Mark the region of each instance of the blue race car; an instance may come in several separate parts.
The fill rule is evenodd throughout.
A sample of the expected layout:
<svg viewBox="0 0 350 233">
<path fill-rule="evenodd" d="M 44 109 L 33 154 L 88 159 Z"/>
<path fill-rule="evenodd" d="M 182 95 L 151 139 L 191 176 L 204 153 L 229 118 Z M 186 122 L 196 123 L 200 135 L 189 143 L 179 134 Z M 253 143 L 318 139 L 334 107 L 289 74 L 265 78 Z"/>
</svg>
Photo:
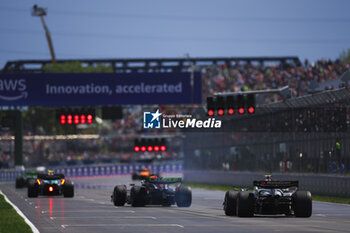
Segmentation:
<svg viewBox="0 0 350 233">
<path fill-rule="evenodd" d="M 37 179 L 35 179 L 29 180 L 28 187 L 28 197 L 38 197 L 38 195 L 45 195 L 49 196 L 62 195 L 65 197 L 73 197 L 74 195 L 74 185 L 72 181 L 71 180 L 67 180 L 63 174 L 55 174 L 54 175 L 52 171 L 49 171 L 48 174 L 38 174 Z"/>
<path fill-rule="evenodd" d="M 297 217 L 310 217 L 312 214 L 312 197 L 309 191 L 298 191 L 299 181 L 272 181 L 269 174 L 264 181 L 253 181 L 254 191 L 227 191 L 225 197 L 223 205 L 224 207 L 225 214 L 229 216 L 252 217 L 256 214 L 259 215 L 268 215 L 283 214 L 287 216 L 293 215 Z"/>
</svg>

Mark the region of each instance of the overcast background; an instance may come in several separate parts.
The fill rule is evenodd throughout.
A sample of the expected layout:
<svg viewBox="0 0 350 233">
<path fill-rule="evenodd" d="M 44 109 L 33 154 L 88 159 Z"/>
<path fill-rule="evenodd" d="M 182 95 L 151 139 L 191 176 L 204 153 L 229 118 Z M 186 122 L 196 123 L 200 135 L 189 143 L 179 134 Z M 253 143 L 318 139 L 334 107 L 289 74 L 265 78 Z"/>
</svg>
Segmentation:
<svg viewBox="0 0 350 233">
<path fill-rule="evenodd" d="M 246 56 L 283 56 L 294 55 L 299 56 L 303 61 L 306 57 L 312 61 L 323 58 L 336 59 L 343 50 L 350 48 L 350 1 L 344 0 L 202 0 L 178 0 L 174 1 L 162 0 L 127 0 L 122 1 L 112 0 L 62 0 L 58 1 L 0 0 L 0 69 L 10 60 L 31 59 L 50 59 L 49 50 L 40 18 L 31 16 L 30 10 L 34 4 L 48 8 L 48 15 L 46 21 L 50 30 L 57 59 L 88 58 L 118 58 L 183 57 L 187 52 L 191 57 Z"/>
</svg>

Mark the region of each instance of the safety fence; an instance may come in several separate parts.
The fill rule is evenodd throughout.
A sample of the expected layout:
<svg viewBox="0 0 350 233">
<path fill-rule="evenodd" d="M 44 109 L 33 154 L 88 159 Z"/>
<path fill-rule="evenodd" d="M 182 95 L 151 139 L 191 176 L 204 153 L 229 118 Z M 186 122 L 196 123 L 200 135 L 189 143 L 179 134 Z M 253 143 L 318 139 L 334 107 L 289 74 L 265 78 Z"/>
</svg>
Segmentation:
<svg viewBox="0 0 350 233">
<path fill-rule="evenodd" d="M 62 173 L 68 177 L 84 177 L 97 176 L 128 175 L 139 169 L 146 168 L 150 169 L 154 173 L 179 173 L 183 172 L 183 164 L 182 160 L 177 162 L 173 162 L 152 164 L 115 164 L 93 165 L 89 165 L 66 167 L 56 167 L 51 169 L 56 173 Z M 12 181 L 23 174 L 23 171 L 17 171 L 13 169 L 8 169 L 4 170 L 0 170 L 0 181 Z"/>
<path fill-rule="evenodd" d="M 348 176 L 329 175 L 297 173 L 283 174 L 285 173 L 273 173 L 271 177 L 275 180 L 299 180 L 299 190 L 308 190 L 313 194 L 322 195 L 335 196 L 350 197 L 350 177 Z M 264 179 L 264 173 L 250 172 L 235 172 L 213 171 L 200 171 L 186 170 L 184 173 L 184 181 L 186 182 L 206 184 L 225 185 L 246 188 L 253 188 L 253 180 L 260 180 Z"/>
</svg>

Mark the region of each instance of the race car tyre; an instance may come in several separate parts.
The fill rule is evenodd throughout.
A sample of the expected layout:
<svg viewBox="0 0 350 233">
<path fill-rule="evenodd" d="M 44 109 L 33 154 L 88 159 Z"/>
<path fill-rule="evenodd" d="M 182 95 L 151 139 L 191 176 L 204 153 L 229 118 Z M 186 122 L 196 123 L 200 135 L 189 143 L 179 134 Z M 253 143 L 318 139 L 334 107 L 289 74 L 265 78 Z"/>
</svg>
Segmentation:
<svg viewBox="0 0 350 233">
<path fill-rule="evenodd" d="M 238 192 L 237 199 L 237 216 L 242 217 L 252 217 L 254 214 L 254 194 L 248 191 L 240 191 L 242 192 Z"/>
<path fill-rule="evenodd" d="M 27 193 L 28 197 L 38 197 L 39 189 L 37 185 L 36 185 L 34 181 L 30 181 L 28 185 L 28 191 Z"/>
<path fill-rule="evenodd" d="M 228 190 L 225 195 L 224 206 L 224 210 L 226 215 L 229 216 L 236 216 L 237 202 L 237 198 L 238 192 L 236 191 Z"/>
<path fill-rule="evenodd" d="M 178 207 L 187 207 L 191 206 L 192 198 L 192 192 L 190 187 L 184 186 L 180 186 L 178 190 L 175 193 L 175 200 Z"/>
<path fill-rule="evenodd" d="M 126 202 L 127 198 L 127 189 L 125 185 L 117 185 L 119 186 L 115 186 L 113 193 L 112 200 L 115 206 L 124 206 Z"/>
<path fill-rule="evenodd" d="M 296 217 L 310 217 L 312 214 L 312 196 L 310 192 L 308 191 L 296 191 L 292 196 L 292 206 Z"/>
<path fill-rule="evenodd" d="M 17 176 L 16 181 L 15 187 L 18 188 L 23 188 L 25 185 L 25 181 L 23 177 L 18 177 Z"/>
<path fill-rule="evenodd" d="M 130 201 L 132 206 L 135 207 L 140 207 L 145 206 L 146 202 L 146 189 L 143 187 L 139 186 L 135 186 L 131 188 L 130 193 Z"/>
<path fill-rule="evenodd" d="M 74 197 L 74 186 L 72 182 L 73 181 L 67 180 L 63 187 L 63 196 L 66 197 Z"/>
</svg>

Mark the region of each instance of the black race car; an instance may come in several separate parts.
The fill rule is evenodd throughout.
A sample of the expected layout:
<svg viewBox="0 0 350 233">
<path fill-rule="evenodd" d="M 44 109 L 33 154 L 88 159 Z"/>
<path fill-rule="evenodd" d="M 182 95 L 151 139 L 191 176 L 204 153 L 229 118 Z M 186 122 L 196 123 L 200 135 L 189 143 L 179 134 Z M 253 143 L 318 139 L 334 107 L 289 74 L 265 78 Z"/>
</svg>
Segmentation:
<svg viewBox="0 0 350 233">
<path fill-rule="evenodd" d="M 72 181 L 66 179 L 64 175 L 62 174 L 56 174 L 50 173 L 48 174 L 38 174 L 37 179 L 33 179 L 29 180 L 28 187 L 28 197 L 38 197 L 38 195 L 47 195 L 49 196 L 62 195 L 65 197 L 73 197 L 74 195 L 74 185 Z"/>
<path fill-rule="evenodd" d="M 253 181 L 254 191 L 227 191 L 225 197 L 224 204 L 223 202 L 225 214 L 229 216 L 250 217 L 254 216 L 254 214 L 263 215 L 284 214 L 287 216 L 293 215 L 297 217 L 310 217 L 312 214 L 312 197 L 310 191 L 298 191 L 298 181 L 278 181 L 265 180 L 261 181 Z"/>
<path fill-rule="evenodd" d="M 30 180 L 34 179 L 33 180 L 37 179 L 37 177 L 38 173 L 36 172 L 26 171 L 28 172 L 24 172 L 20 177 L 19 175 L 16 179 L 15 187 L 18 188 L 22 188 L 27 186 L 29 182 L 29 180 Z"/>
<path fill-rule="evenodd" d="M 147 205 L 155 205 L 170 206 L 176 203 L 178 207 L 190 207 L 192 200 L 192 195 L 191 188 L 186 186 L 181 185 L 181 178 L 162 178 L 155 176 L 150 176 L 150 177 L 142 181 L 140 186 L 132 185 L 130 190 L 128 190 L 126 185 L 119 185 L 115 186 L 113 193 L 111 197 L 111 200 L 115 206 L 124 206 L 125 203 L 130 204 L 134 207 L 139 207 Z M 173 188 L 169 186 L 173 184 L 180 184 Z"/>
</svg>

